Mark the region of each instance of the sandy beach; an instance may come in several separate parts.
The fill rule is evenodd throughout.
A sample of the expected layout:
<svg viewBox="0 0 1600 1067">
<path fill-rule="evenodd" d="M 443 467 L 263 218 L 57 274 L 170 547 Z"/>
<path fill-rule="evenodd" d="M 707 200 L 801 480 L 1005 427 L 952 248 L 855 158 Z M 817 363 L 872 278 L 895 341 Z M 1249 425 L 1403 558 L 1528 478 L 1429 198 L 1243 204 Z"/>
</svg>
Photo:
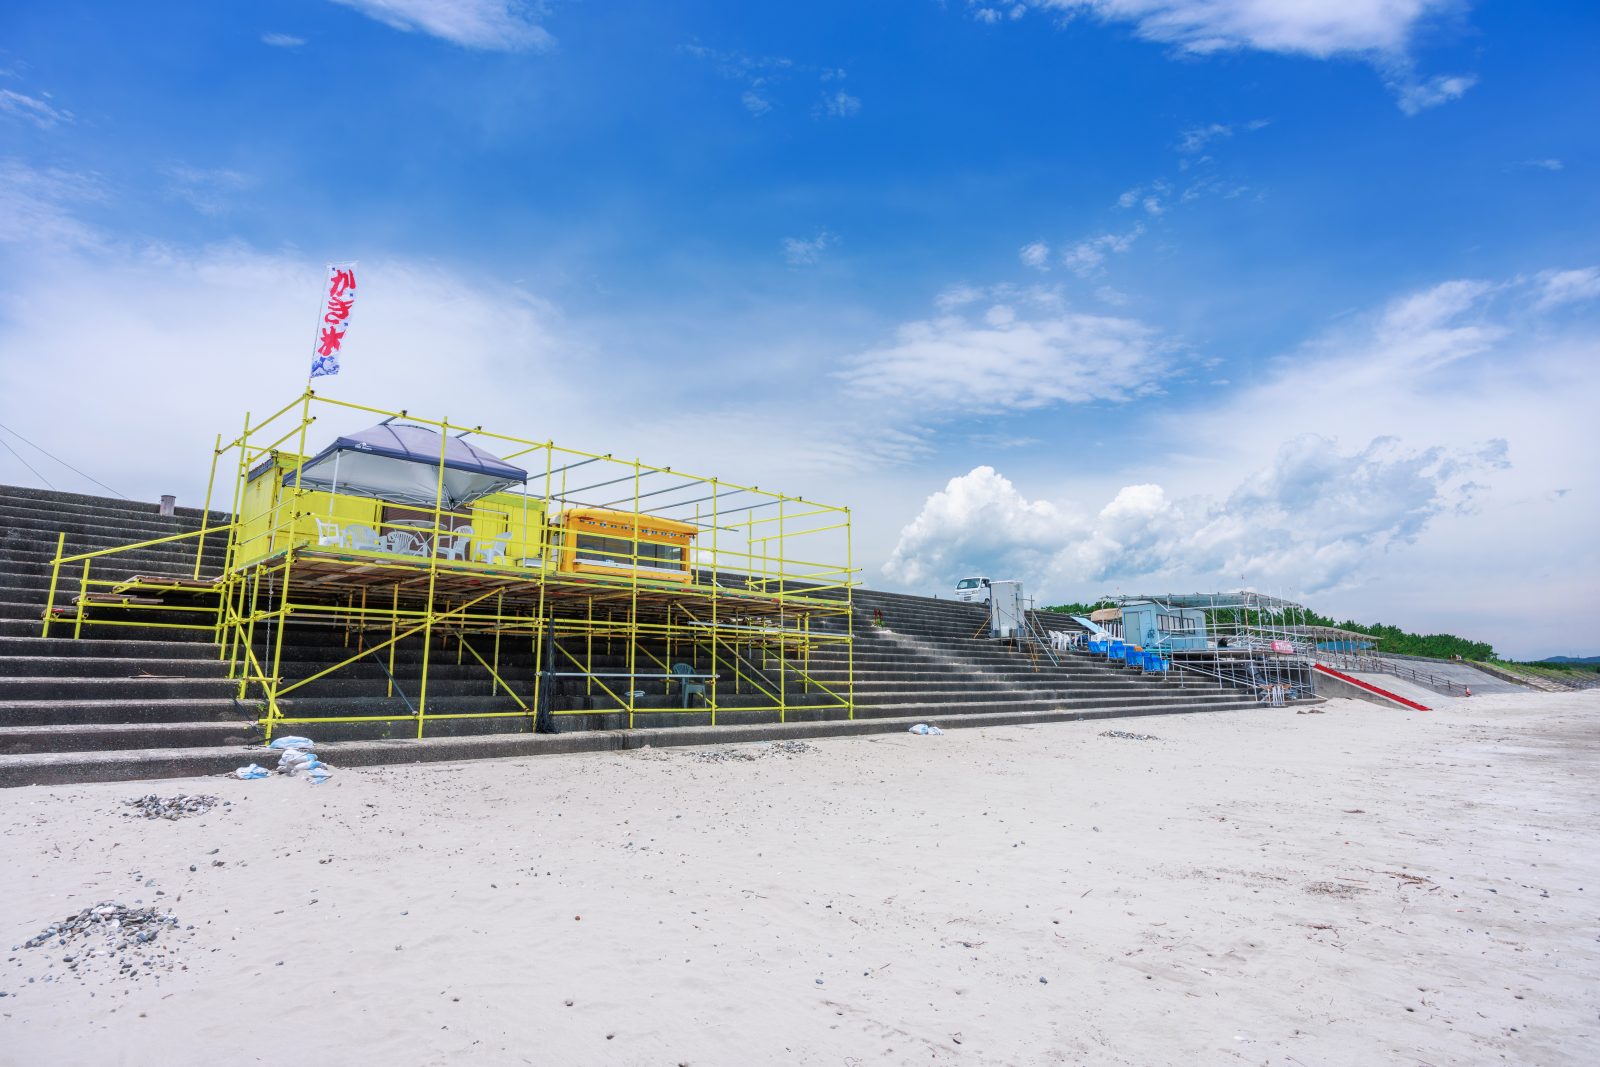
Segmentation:
<svg viewBox="0 0 1600 1067">
<path fill-rule="evenodd" d="M 1592 1064 L 1600 1053 L 1600 693 L 1477 697 L 1410 714 L 1337 699 L 1311 715 L 1286 709 L 872 737 L 706 750 L 669 749 L 336 772 L 331 781 L 202 779 L 7 790 L 0 848 L 0 1064 L 652 1064 Z M 87 956 L 104 938 L 23 947 L 49 924 L 104 900 L 170 911 L 177 922 L 124 954 Z M 215 795 L 227 803 L 179 820 L 143 819 L 122 801 L 149 793 Z"/>
</svg>

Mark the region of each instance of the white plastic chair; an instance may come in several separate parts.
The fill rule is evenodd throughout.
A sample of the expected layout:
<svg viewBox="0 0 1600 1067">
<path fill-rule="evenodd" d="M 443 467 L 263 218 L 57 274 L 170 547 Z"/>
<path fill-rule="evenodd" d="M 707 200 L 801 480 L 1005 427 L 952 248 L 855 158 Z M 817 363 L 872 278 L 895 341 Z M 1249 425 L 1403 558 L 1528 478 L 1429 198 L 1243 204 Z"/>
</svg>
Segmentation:
<svg viewBox="0 0 1600 1067">
<path fill-rule="evenodd" d="M 454 536 L 448 538 L 440 537 L 437 551 L 438 555 L 448 560 L 466 561 L 469 544 L 472 538 L 473 530 L 471 526 L 460 526 L 453 531 Z"/>
<path fill-rule="evenodd" d="M 412 532 L 401 530 L 394 530 L 381 538 L 381 542 L 390 553 L 403 555 L 420 556 L 426 554 L 420 537 Z"/>
<path fill-rule="evenodd" d="M 505 531 L 496 535 L 488 541 L 480 540 L 476 543 L 474 554 L 475 558 L 487 564 L 495 564 L 504 561 L 511 536 L 511 531 Z"/>
<path fill-rule="evenodd" d="M 318 535 L 318 546 L 343 546 L 344 539 L 338 524 L 331 521 L 325 521 L 319 518 L 314 518 Z"/>
<path fill-rule="evenodd" d="M 351 550 L 370 551 L 381 551 L 385 549 L 385 544 L 375 530 L 368 526 L 359 524 L 350 526 L 345 529 L 345 543 Z"/>
</svg>

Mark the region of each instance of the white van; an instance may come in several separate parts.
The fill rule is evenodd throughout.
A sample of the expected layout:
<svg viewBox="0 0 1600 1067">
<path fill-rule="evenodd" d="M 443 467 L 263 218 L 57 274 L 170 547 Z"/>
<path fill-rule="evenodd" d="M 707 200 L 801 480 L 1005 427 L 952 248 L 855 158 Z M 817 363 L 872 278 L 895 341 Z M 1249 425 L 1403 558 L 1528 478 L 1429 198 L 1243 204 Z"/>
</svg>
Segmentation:
<svg viewBox="0 0 1600 1067">
<path fill-rule="evenodd" d="M 955 598 L 959 601 L 973 603 L 990 603 L 990 588 L 991 580 L 987 577 L 967 577 L 962 579 L 956 584 L 954 592 Z"/>
</svg>

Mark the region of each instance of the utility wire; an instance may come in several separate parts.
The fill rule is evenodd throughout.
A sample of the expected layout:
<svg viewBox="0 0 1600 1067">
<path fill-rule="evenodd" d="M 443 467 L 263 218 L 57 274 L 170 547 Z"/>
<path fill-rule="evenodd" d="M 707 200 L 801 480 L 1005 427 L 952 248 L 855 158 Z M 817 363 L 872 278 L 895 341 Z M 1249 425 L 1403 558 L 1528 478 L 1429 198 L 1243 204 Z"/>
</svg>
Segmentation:
<svg viewBox="0 0 1600 1067">
<path fill-rule="evenodd" d="M 102 482 L 88 475 L 62 460 L 4 424 L 0 424 L 0 430 L 4 430 L 56 462 L 96 485 L 126 500 L 130 498 Z M 46 485 L 54 489 L 52 485 L 7 444 L 6 446 L 11 452 L 42 480 L 46 480 Z"/>
<path fill-rule="evenodd" d="M 0 439 L 0 446 L 3 446 L 49 488 L 55 490 L 54 486 L 7 442 L 3 439 Z"/>
</svg>

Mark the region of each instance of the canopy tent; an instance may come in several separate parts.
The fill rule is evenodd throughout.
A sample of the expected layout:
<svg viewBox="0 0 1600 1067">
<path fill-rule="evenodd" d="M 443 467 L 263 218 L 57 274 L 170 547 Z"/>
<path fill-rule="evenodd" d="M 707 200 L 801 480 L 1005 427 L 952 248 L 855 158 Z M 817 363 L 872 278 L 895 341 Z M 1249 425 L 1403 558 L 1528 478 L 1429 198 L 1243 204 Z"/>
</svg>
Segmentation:
<svg viewBox="0 0 1600 1067">
<path fill-rule="evenodd" d="M 442 453 L 442 503 L 445 508 L 458 508 L 495 491 L 526 481 L 529 474 L 456 436 L 442 440 L 438 431 L 420 426 L 387 422 L 339 438 L 299 468 L 300 487 L 374 497 L 392 502 L 431 506 L 439 495 Z M 294 472 L 285 472 L 285 484 L 294 485 Z"/>
</svg>

